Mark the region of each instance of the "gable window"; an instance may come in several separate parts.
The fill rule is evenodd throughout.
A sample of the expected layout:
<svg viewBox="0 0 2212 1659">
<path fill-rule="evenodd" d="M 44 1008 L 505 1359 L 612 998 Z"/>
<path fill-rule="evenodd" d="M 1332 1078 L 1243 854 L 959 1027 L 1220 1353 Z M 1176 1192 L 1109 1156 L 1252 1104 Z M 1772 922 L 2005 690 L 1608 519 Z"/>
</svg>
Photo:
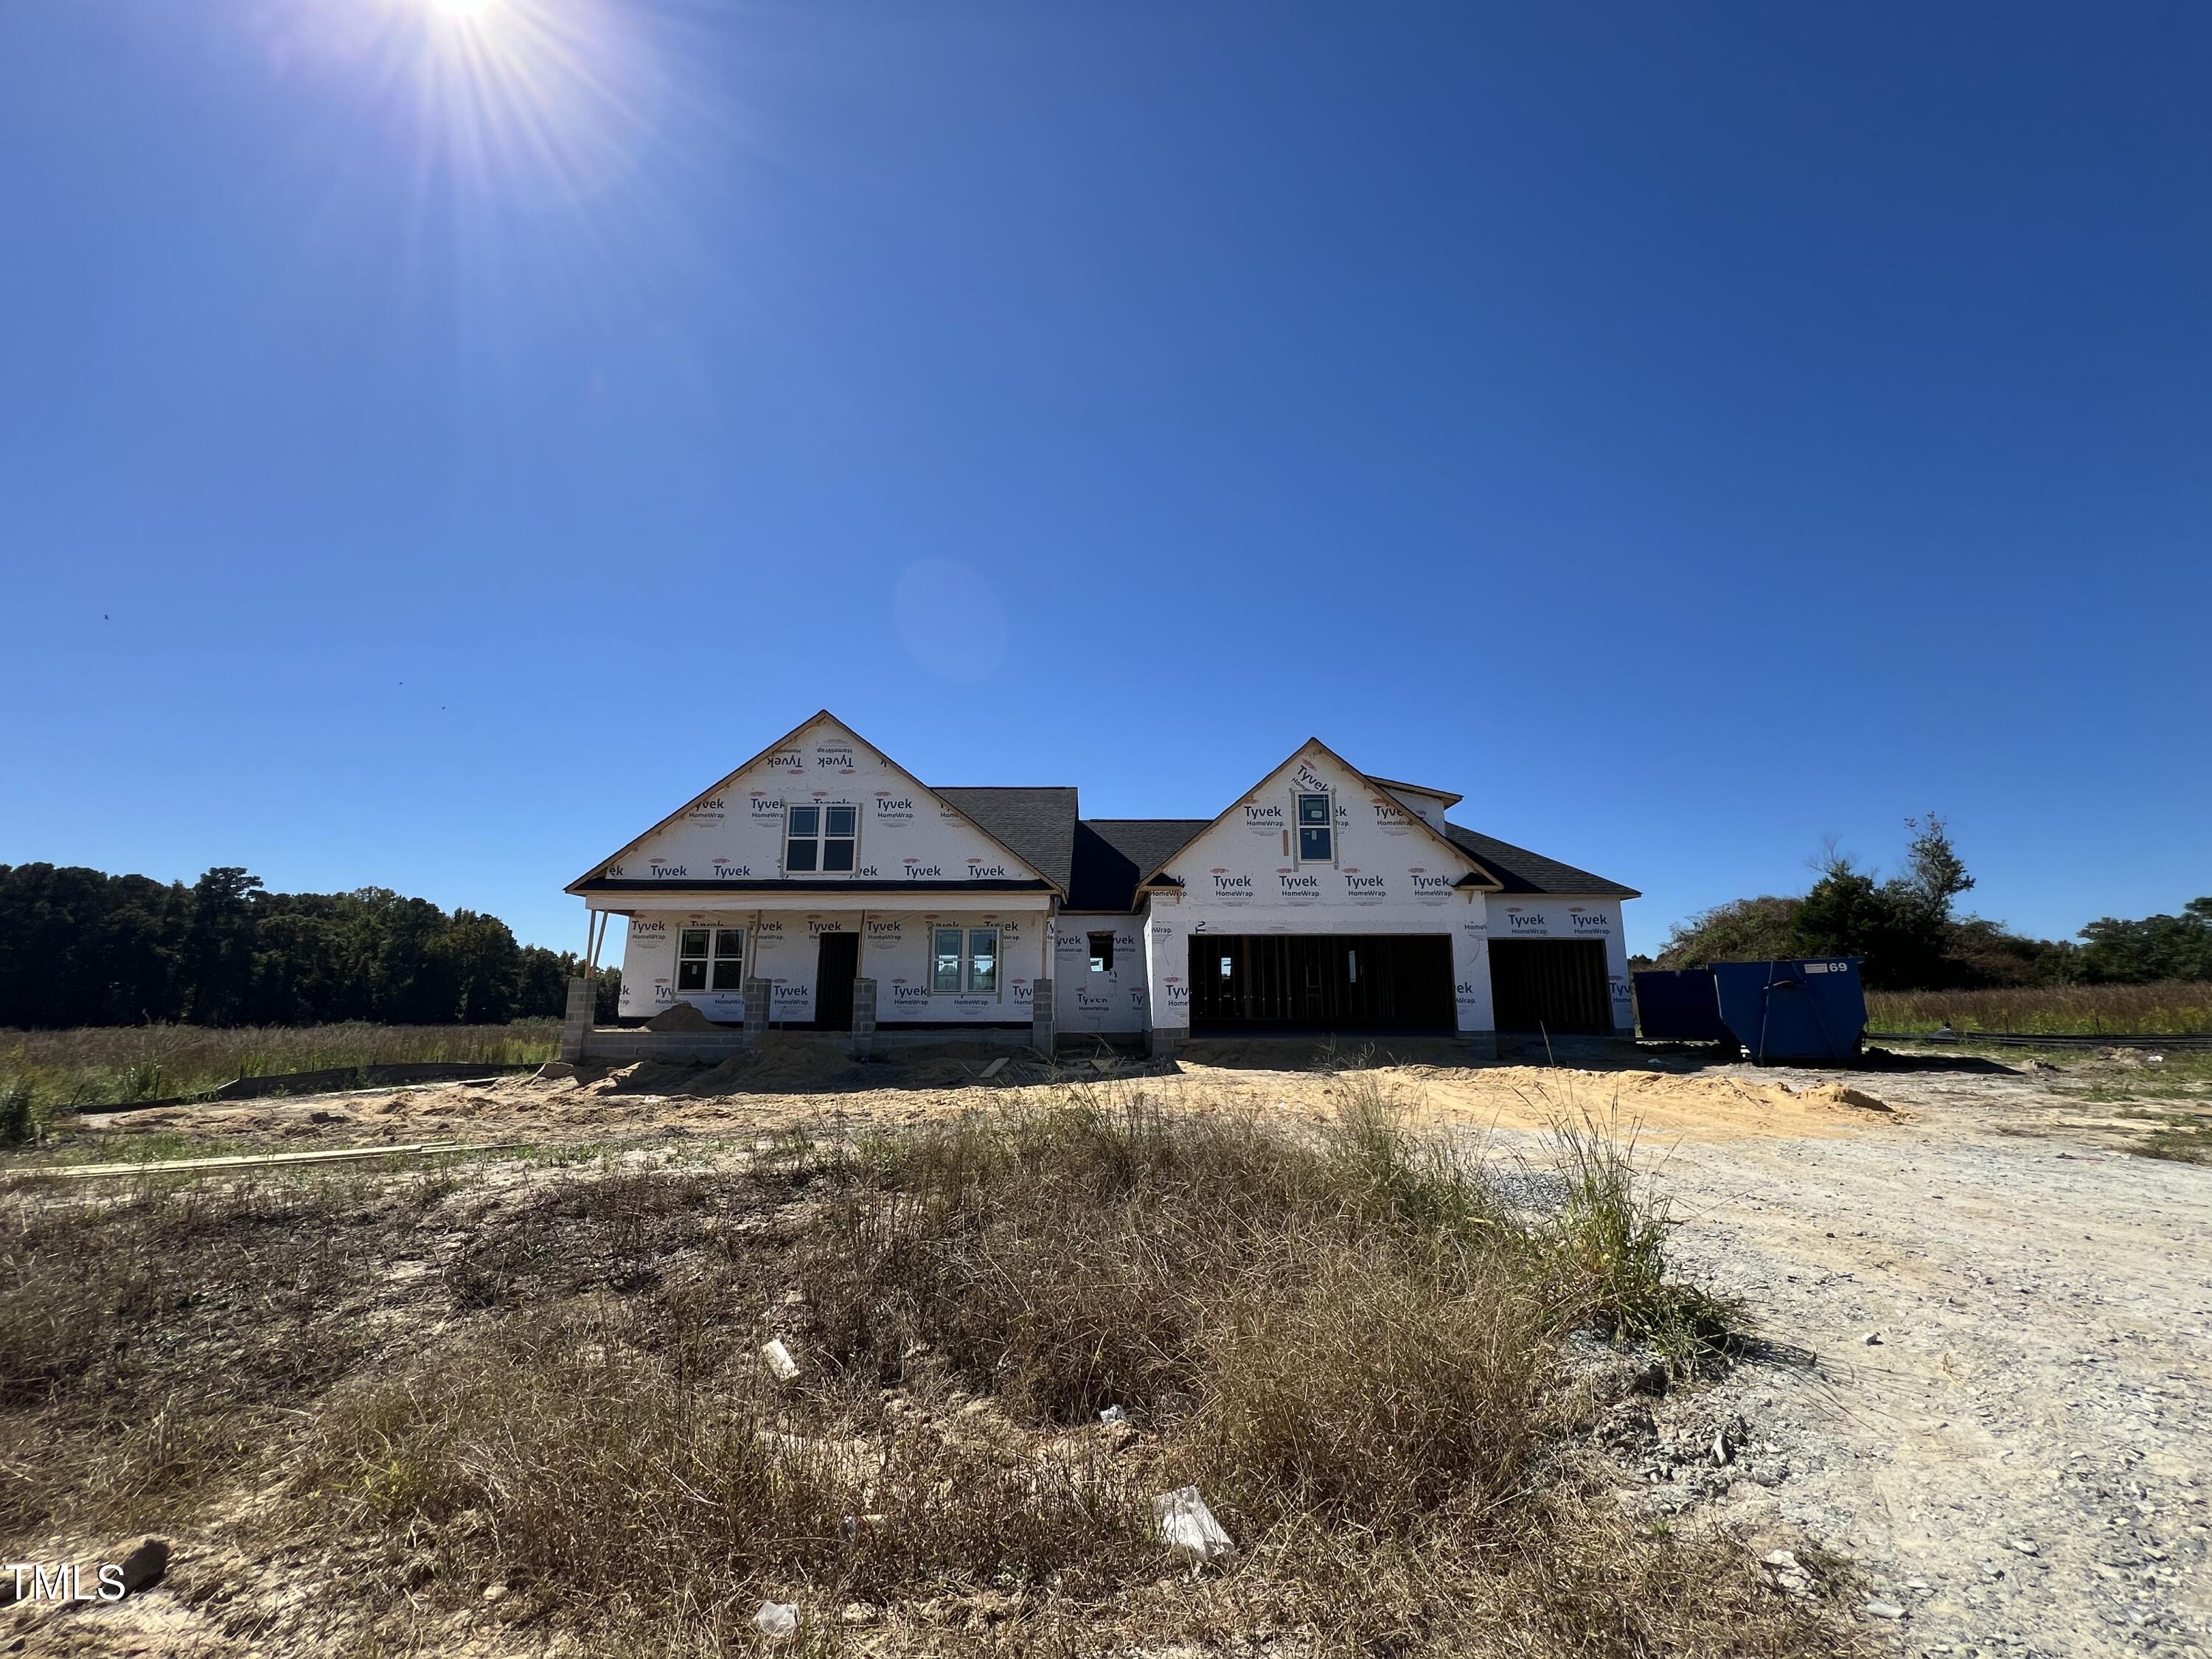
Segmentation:
<svg viewBox="0 0 2212 1659">
<path fill-rule="evenodd" d="M 995 994 L 999 989 L 1000 965 L 998 945 L 999 931 L 995 928 L 939 927 L 933 930 L 931 988 L 932 993 Z"/>
<path fill-rule="evenodd" d="M 744 930 L 738 928 L 687 927 L 679 931 L 676 989 L 680 994 L 708 991 L 738 991 L 743 989 Z"/>
<path fill-rule="evenodd" d="M 785 873 L 850 872 L 855 869 L 858 809 L 850 805 L 806 805 L 788 808 Z"/>
<path fill-rule="evenodd" d="M 1089 952 L 1089 971 L 1095 973 L 1111 973 L 1114 969 L 1114 950 L 1115 936 L 1109 933 L 1092 933 L 1088 935 Z"/>
<path fill-rule="evenodd" d="M 1333 817 L 1330 797 L 1325 792 L 1298 794 L 1296 798 L 1298 861 L 1334 861 Z"/>
</svg>

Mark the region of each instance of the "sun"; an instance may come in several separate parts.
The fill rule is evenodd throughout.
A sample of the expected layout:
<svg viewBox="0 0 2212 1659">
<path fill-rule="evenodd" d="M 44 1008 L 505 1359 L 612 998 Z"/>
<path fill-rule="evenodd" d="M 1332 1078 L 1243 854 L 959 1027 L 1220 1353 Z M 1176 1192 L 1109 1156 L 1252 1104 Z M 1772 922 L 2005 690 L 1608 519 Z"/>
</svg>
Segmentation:
<svg viewBox="0 0 2212 1659">
<path fill-rule="evenodd" d="M 421 0 L 427 9 L 441 17 L 455 21 L 471 21 L 478 20 L 496 10 L 504 3 L 504 0 Z"/>
</svg>

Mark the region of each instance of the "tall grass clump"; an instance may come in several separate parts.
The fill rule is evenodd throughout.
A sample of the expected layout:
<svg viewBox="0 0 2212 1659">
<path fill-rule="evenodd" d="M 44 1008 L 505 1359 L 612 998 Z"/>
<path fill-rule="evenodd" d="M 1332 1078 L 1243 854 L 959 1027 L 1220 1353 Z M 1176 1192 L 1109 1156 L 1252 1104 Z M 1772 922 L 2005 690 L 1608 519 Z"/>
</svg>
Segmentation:
<svg viewBox="0 0 2212 1659">
<path fill-rule="evenodd" d="M 35 1090 L 28 1079 L 22 1077 L 0 1077 L 0 1146 L 24 1145 L 37 1139 L 40 1127 L 36 1107 Z"/>
<path fill-rule="evenodd" d="M 197 1093 L 238 1079 L 385 1064 L 436 1062 L 528 1063 L 549 1060 L 557 1053 L 558 1022 L 537 1019 L 496 1026 L 398 1026 L 353 1022 L 320 1026 L 220 1028 L 162 1024 L 92 1027 L 58 1030 L 0 1030 L 0 1073 L 33 1082 L 47 1102 L 63 1107 L 126 1103 Z"/>
<path fill-rule="evenodd" d="M 1869 1026 L 1877 1031 L 1931 1032 L 1948 1024 L 1953 1030 L 2057 1035 L 2176 1035 L 2212 1031 L 2212 983 L 2165 981 L 2137 985 L 2064 985 L 1957 991 L 1868 992 Z"/>
</svg>

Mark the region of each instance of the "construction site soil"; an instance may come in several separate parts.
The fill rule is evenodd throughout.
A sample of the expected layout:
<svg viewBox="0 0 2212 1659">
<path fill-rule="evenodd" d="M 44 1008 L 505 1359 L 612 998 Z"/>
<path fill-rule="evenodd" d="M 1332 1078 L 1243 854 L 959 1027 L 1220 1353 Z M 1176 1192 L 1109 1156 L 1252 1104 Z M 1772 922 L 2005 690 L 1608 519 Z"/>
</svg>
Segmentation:
<svg viewBox="0 0 2212 1659">
<path fill-rule="evenodd" d="M 1722 1379 L 1659 1401 L 1631 1472 L 1651 1516 L 1719 1515 L 1761 1549 L 1832 1553 L 1851 1562 L 1872 1639 L 1912 1655 L 2133 1655 L 2199 1659 L 2212 1647 L 2212 1169 L 2137 1156 L 2148 1116 L 2204 1123 L 2212 1106 L 2203 1080 L 2176 1080 L 2147 1108 L 2130 1091 L 2146 1062 L 2126 1054 L 2045 1061 L 1926 1054 L 1848 1073 L 1751 1067 L 1626 1047 L 1582 1067 L 1471 1064 L 1450 1044 L 1402 1044 L 1358 1054 L 1271 1042 L 1194 1044 L 1176 1062 L 1012 1060 L 986 1080 L 989 1051 L 951 1046 L 857 1064 L 826 1044 L 793 1038 L 713 1069 L 647 1065 L 477 1083 L 120 1113 L 92 1129 L 64 1124 L 49 1158 L 111 1157 L 138 1136 L 187 1137 L 240 1154 L 447 1140 L 483 1146 L 757 1137 L 797 1126 L 848 1134 L 975 1110 L 1143 1096 L 1161 1107 L 1328 1119 L 1354 1069 L 1370 1073 L 1422 1123 L 1476 1140 L 1487 1158 L 1534 1168 L 1563 1116 L 1628 1138 L 1672 1201 L 1679 1270 L 1739 1302 L 1753 1339 Z M 160 1590 L 133 1616 L 161 1618 Z"/>
</svg>

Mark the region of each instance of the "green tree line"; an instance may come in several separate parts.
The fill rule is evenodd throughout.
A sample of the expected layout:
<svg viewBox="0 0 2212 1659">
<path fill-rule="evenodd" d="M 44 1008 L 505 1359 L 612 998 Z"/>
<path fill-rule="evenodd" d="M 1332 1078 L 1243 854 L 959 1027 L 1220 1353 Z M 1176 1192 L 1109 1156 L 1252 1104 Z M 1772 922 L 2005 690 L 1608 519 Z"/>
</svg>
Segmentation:
<svg viewBox="0 0 2212 1659">
<path fill-rule="evenodd" d="M 216 1026 L 313 1024 L 353 1019 L 408 1024 L 493 1024 L 564 1013 L 567 981 L 582 971 L 579 956 L 520 944 L 499 918 L 371 887 L 341 894 L 276 894 L 241 867 L 212 868 L 192 884 L 37 863 L 0 866 L 0 1026 L 41 1029 L 163 1022 Z M 600 975 L 600 1015 L 611 1018 L 619 976 L 610 968 Z"/>
<path fill-rule="evenodd" d="M 1729 902 L 1676 925 L 1656 963 L 1662 968 L 1695 967 L 1713 962 L 1850 955 L 1863 957 L 1863 981 L 1878 990 L 1941 990 L 2063 983 L 2147 983 L 2165 981 L 2212 981 L 2212 896 L 2190 901 L 2180 915 L 2161 915 L 2137 920 L 2104 918 L 2087 925 L 2073 940 L 2043 940 L 2012 933 L 1996 921 L 1956 915 L 1956 902 L 1975 884 L 1941 817 L 1906 819 L 1910 837 L 1901 872 L 1887 879 L 1831 847 L 1814 862 L 1818 878 L 1802 896 L 1765 896 Z"/>
</svg>

